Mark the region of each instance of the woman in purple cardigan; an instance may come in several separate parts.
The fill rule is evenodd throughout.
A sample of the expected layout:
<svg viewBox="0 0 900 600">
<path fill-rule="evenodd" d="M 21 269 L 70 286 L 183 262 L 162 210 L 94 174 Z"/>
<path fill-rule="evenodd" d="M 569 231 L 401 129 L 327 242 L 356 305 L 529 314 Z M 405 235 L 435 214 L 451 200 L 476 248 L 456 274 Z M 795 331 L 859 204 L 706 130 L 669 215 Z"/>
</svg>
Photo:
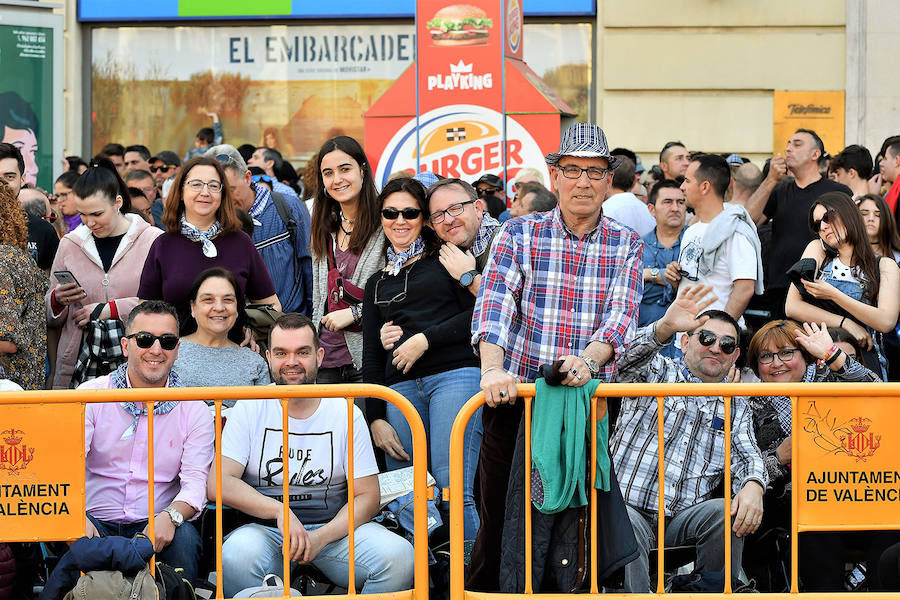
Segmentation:
<svg viewBox="0 0 900 600">
<path fill-rule="evenodd" d="M 182 329 L 190 315 L 190 293 L 193 282 L 200 273 L 212 267 L 223 267 L 232 273 L 248 302 L 270 304 L 280 311 L 280 305 L 269 273 L 251 239 L 241 230 L 223 169 L 215 159 L 200 156 L 187 162 L 175 180 L 166 201 L 162 217 L 166 230 L 151 247 L 142 273 L 138 296 L 147 300 L 164 300 L 176 307 Z"/>
</svg>

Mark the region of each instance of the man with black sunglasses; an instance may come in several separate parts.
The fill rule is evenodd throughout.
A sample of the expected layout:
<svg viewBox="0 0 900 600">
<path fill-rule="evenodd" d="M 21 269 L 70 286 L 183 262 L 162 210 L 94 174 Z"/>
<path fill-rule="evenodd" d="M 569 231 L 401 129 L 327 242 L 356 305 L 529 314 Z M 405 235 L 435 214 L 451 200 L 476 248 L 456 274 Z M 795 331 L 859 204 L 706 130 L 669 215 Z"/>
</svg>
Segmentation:
<svg viewBox="0 0 900 600">
<path fill-rule="evenodd" d="M 186 579 L 193 581 L 197 578 L 201 541 L 197 529 L 189 522 L 199 516 L 206 503 L 206 483 L 214 452 L 214 426 L 209 412 L 204 402 L 156 402 L 154 409 L 154 487 L 155 491 L 154 546 L 159 559 L 176 568 L 183 568 Z M 117 535 L 130 537 L 139 532 L 148 533 L 148 497 L 147 460 L 148 426 L 147 412 L 143 402 L 89 403 L 85 410 L 86 496 L 87 519 L 86 532 L 87 537 Z M 125 337 L 120 341 L 127 361 L 112 373 L 83 383 L 78 389 L 109 389 L 179 387 L 183 385 L 173 369 L 179 343 L 177 314 L 173 306 L 161 301 L 145 301 L 134 308 L 128 316 Z"/>
<path fill-rule="evenodd" d="M 726 414 L 722 397 L 685 396 L 664 398 L 665 483 L 666 547 L 697 544 L 696 572 L 724 571 L 725 532 L 724 499 L 712 497 L 725 472 L 725 419 L 731 419 L 732 534 L 731 538 L 732 582 L 737 588 L 744 537 L 756 531 L 762 519 L 763 495 L 768 480 L 763 460 L 755 441 L 750 407 L 745 397 L 732 397 L 731 414 Z M 740 330 L 734 318 L 725 311 L 707 309 L 717 298 L 708 295 L 712 288 L 708 284 L 682 289 L 661 320 L 639 329 L 627 352 L 618 358 L 618 381 L 642 383 L 727 383 L 739 380 L 734 365 L 740 353 Z M 629 592 L 650 592 L 648 551 L 655 545 L 658 519 L 658 401 L 654 395 L 634 398 L 624 398 L 609 448 L 639 548 L 639 557 L 625 566 L 625 589 Z M 679 330 L 684 359 L 671 359 L 659 353 Z"/>
</svg>

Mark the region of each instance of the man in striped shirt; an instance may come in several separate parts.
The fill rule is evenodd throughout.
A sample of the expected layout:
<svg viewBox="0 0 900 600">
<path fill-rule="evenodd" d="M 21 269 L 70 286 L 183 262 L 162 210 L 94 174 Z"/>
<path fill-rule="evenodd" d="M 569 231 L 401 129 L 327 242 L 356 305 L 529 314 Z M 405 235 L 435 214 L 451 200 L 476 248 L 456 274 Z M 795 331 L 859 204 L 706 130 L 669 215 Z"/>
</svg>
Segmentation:
<svg viewBox="0 0 900 600">
<path fill-rule="evenodd" d="M 725 418 L 731 421 L 732 546 L 732 582 L 738 584 L 743 537 L 756 531 L 762 519 L 763 495 L 767 481 L 764 463 L 754 438 L 750 405 L 744 397 L 732 397 L 731 415 L 726 415 L 723 397 L 686 396 L 664 398 L 665 546 L 697 544 L 696 571 L 723 571 L 725 533 L 724 500 L 711 495 L 723 478 L 725 451 Z M 735 362 L 739 354 L 740 330 L 733 317 L 724 311 L 705 310 L 716 298 L 707 296 L 712 287 L 704 284 L 682 291 L 660 320 L 639 329 L 627 352 L 618 358 L 618 381 L 656 383 L 717 383 L 737 380 Z M 655 397 L 624 398 L 609 448 L 640 551 L 639 557 L 625 567 L 625 587 L 627 592 L 650 592 L 648 549 L 656 543 L 659 490 L 658 402 Z M 679 342 L 685 358 L 674 360 L 659 353 L 678 331 L 684 331 Z"/>
<path fill-rule="evenodd" d="M 558 153 L 546 155 L 553 185 L 558 191 L 559 205 L 550 212 L 533 214 L 505 222 L 495 238 L 478 292 L 472 326 L 473 344 L 481 355 L 482 383 L 487 405 L 482 416 L 484 428 L 479 464 L 482 503 L 480 513 L 481 525 L 473 548 L 467 588 L 491 591 L 498 589 L 500 550 L 508 480 L 522 408 L 516 401 L 516 382 L 535 382 L 540 365 L 562 359 L 563 384 L 578 387 L 597 377 L 613 382 L 616 368 L 614 357 L 623 353 L 636 328 L 638 308 L 642 292 L 641 254 L 643 245 L 637 233 L 602 215 L 602 203 L 607 196 L 617 160 L 610 155 L 603 131 L 595 125 L 575 124 L 564 133 Z"/>
</svg>

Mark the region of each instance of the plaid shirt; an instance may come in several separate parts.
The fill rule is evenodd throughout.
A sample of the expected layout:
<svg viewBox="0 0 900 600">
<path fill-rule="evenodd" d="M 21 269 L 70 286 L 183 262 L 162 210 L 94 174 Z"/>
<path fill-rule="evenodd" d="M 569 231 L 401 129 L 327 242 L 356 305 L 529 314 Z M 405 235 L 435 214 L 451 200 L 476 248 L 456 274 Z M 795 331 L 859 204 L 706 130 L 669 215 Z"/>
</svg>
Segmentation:
<svg viewBox="0 0 900 600">
<path fill-rule="evenodd" d="M 643 288 L 641 265 L 642 242 L 635 232 L 603 216 L 597 226 L 580 239 L 567 228 L 558 207 L 553 210 L 507 221 L 497 235 L 480 285 L 472 322 L 472 342 L 477 351 L 481 340 L 500 346 L 505 352 L 504 369 L 523 382 L 535 382 L 540 364 L 554 362 L 562 355 L 579 355 L 591 341 L 610 343 L 616 356 L 623 351 L 636 328 L 638 308 Z M 601 377 L 609 382 L 615 378 L 616 362 L 611 360 L 602 367 Z"/>
<path fill-rule="evenodd" d="M 710 498 L 713 490 L 724 477 L 724 400 L 720 397 L 665 397 L 666 413 L 664 427 L 665 453 L 665 514 L 669 516 Z M 623 399 L 610 449 L 621 489 L 626 503 L 640 509 L 658 511 L 658 465 L 657 398 L 648 396 Z M 676 383 L 699 383 L 681 359 L 675 360 L 658 354 L 664 345 L 655 338 L 655 323 L 640 329 L 627 353 L 618 359 L 619 382 Z M 747 398 L 734 396 L 731 403 L 732 421 L 732 487 L 735 494 L 749 481 L 757 481 L 765 490 L 767 478 L 762 456 L 756 444 L 752 426 L 752 414 Z"/>
</svg>

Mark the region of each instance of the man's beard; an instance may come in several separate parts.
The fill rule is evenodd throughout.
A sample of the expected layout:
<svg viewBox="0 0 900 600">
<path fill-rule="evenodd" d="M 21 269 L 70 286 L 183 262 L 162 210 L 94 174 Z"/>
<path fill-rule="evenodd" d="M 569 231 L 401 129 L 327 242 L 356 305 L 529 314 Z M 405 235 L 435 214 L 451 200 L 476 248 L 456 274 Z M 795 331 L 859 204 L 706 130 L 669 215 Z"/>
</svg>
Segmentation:
<svg viewBox="0 0 900 600">
<path fill-rule="evenodd" d="M 297 383 L 298 385 L 309 384 L 315 384 L 317 377 L 317 368 L 314 368 L 310 371 L 306 371 L 301 380 Z M 285 381 L 285 378 L 280 373 L 270 372 L 272 381 L 278 385 L 292 385 Z"/>
</svg>

